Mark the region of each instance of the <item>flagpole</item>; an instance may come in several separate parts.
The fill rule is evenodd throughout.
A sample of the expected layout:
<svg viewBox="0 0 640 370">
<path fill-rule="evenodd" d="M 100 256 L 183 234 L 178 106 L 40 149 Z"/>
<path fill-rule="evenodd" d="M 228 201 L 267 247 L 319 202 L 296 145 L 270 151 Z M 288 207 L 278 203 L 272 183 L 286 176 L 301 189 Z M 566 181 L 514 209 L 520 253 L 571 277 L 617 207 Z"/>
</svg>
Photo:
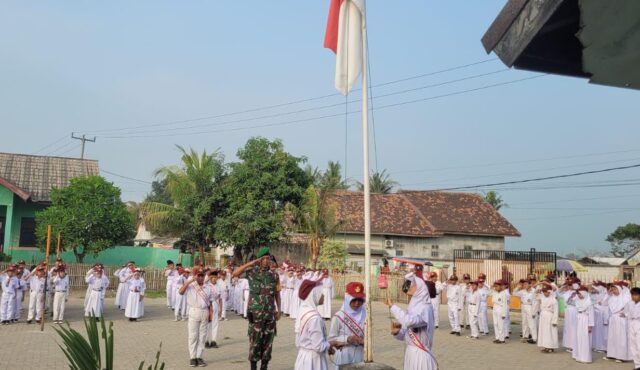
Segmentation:
<svg viewBox="0 0 640 370">
<path fill-rule="evenodd" d="M 368 59 L 367 40 L 366 21 L 366 12 L 362 17 L 362 102 L 363 170 L 364 204 L 364 236 L 365 252 L 364 256 L 365 274 L 364 282 L 366 298 L 365 305 L 366 312 L 364 354 L 364 362 L 373 362 L 373 345 L 372 336 L 373 328 L 372 324 L 371 293 L 371 245 L 370 247 L 371 235 L 370 202 L 369 165 L 369 141 L 368 112 Z"/>
</svg>

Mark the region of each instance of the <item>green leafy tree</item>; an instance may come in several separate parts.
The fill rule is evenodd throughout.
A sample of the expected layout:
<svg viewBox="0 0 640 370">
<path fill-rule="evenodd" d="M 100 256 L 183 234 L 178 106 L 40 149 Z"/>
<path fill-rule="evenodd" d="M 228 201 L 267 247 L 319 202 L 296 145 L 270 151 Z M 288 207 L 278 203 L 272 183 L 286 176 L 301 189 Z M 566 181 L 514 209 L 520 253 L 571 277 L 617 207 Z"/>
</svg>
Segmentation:
<svg viewBox="0 0 640 370">
<path fill-rule="evenodd" d="M 500 195 L 495 191 L 490 191 L 485 193 L 483 197 L 486 202 L 488 203 L 497 211 L 504 207 L 508 207 L 508 204 L 505 203 Z"/>
<path fill-rule="evenodd" d="M 386 173 L 386 170 L 379 172 L 374 172 L 370 177 L 370 192 L 375 193 L 388 194 L 392 192 L 393 188 L 397 186 L 399 183 L 391 179 L 390 175 Z M 358 182 L 358 188 L 360 191 L 364 191 L 364 185 Z"/>
<path fill-rule="evenodd" d="M 181 146 L 177 146 L 181 153 L 182 166 L 165 166 L 156 170 L 155 174 L 165 185 L 165 190 L 173 202 L 169 204 L 158 202 L 144 202 L 141 207 L 142 219 L 151 232 L 162 235 L 168 235 L 181 238 L 193 245 L 202 247 L 213 243 L 215 231 L 215 218 L 219 210 L 218 203 L 213 202 L 220 199 L 220 187 L 226 175 L 226 168 L 224 162 L 224 158 L 220 152 L 207 153 L 206 151 L 199 153 L 192 149 L 188 151 Z"/>
<path fill-rule="evenodd" d="M 64 188 L 53 188 L 51 192 L 52 206 L 36 214 L 37 233 L 40 247 L 44 249 L 47 233 L 47 225 L 52 225 L 53 235 L 61 232 L 63 243 L 63 248 L 74 252 L 77 262 L 81 263 L 87 253 L 94 254 L 113 246 L 127 241 L 133 236 L 135 222 L 120 197 L 121 193 L 119 189 L 98 175 L 71 179 L 69 186 Z"/>
<path fill-rule="evenodd" d="M 629 223 L 619 227 L 612 233 L 608 235 L 606 239 L 611 245 L 611 252 L 616 256 L 621 257 L 636 250 L 636 249 L 640 248 L 640 224 Z"/>
<path fill-rule="evenodd" d="M 234 255 L 237 260 L 242 260 L 242 255 L 250 253 L 255 247 L 272 244 L 280 240 L 285 233 L 284 210 L 286 203 L 299 204 L 305 189 L 312 181 L 310 177 L 300 166 L 306 159 L 294 156 L 286 152 L 280 140 L 271 141 L 265 138 L 250 138 L 245 146 L 236 152 L 239 162 L 230 164 L 230 173 L 223 186 L 224 211 L 216 218 L 216 239 L 223 244 L 234 246 Z"/>
<path fill-rule="evenodd" d="M 342 174 L 341 164 L 338 162 L 329 161 L 326 171 L 319 176 L 319 180 L 317 183 L 318 187 L 322 189 L 341 190 L 345 190 L 349 188 L 349 187 L 345 180 L 343 179 Z"/>
<path fill-rule="evenodd" d="M 327 240 L 324 244 L 319 257 L 319 261 L 321 265 L 331 270 L 336 268 L 341 269 L 345 267 L 348 255 L 344 241 L 331 240 Z"/>
</svg>

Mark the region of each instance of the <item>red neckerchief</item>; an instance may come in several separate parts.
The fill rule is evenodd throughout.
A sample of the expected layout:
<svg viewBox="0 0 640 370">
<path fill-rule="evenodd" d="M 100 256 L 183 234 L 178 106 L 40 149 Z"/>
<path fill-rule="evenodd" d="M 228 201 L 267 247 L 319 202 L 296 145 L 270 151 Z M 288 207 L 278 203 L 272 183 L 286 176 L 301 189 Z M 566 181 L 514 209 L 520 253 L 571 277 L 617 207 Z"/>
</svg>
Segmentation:
<svg viewBox="0 0 640 370">
<path fill-rule="evenodd" d="M 345 312 L 342 310 L 337 313 L 342 313 L 344 316 L 344 318 L 339 315 L 336 314 L 336 317 L 355 335 L 361 338 L 364 338 L 364 331 L 360 325 L 351 317 Z"/>
</svg>

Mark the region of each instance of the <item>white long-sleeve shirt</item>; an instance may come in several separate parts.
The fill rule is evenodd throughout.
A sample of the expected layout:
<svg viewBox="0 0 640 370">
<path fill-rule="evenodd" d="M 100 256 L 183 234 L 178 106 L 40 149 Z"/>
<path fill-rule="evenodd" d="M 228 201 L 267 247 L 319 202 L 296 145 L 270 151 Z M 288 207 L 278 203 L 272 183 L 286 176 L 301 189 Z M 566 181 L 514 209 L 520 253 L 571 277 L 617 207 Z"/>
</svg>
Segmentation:
<svg viewBox="0 0 640 370">
<path fill-rule="evenodd" d="M 495 291 L 492 291 L 491 296 L 492 296 L 493 310 L 495 312 L 501 317 L 505 317 L 507 313 L 509 308 L 507 295 L 505 290 L 499 292 Z"/>
</svg>

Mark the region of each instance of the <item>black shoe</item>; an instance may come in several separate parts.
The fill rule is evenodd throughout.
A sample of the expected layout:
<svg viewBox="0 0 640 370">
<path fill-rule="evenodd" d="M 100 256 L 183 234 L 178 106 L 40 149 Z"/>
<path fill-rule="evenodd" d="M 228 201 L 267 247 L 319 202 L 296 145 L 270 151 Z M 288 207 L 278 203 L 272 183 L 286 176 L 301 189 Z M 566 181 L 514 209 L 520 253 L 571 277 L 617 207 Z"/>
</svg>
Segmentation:
<svg viewBox="0 0 640 370">
<path fill-rule="evenodd" d="M 250 369 L 253 370 L 257 370 L 257 362 L 250 362 Z"/>
<path fill-rule="evenodd" d="M 192 367 L 196 367 L 198 363 L 196 359 L 191 359 L 190 362 L 189 366 Z"/>
<path fill-rule="evenodd" d="M 197 364 L 199 367 L 203 367 L 207 366 L 205 362 L 204 363 L 203 359 L 199 358 L 197 360 L 196 358 Z"/>
<path fill-rule="evenodd" d="M 39 324 L 40 322 L 41 324 L 41 320 L 36 319 L 35 322 Z"/>
<path fill-rule="evenodd" d="M 436 329 L 440 328 L 438 327 L 440 326 L 435 326 Z"/>
<path fill-rule="evenodd" d="M 460 336 L 461 335 L 460 332 L 456 332 L 456 334 L 455 332 L 456 336 Z"/>
<path fill-rule="evenodd" d="M 26 322 L 27 324 L 31 324 L 32 322 L 32 320 L 27 320 Z M 6 323 L 4 320 L 3 323 Z"/>
<path fill-rule="evenodd" d="M 261 363 L 260 370 L 268 370 L 268 362 L 262 361 Z"/>
<path fill-rule="evenodd" d="M 511 337 L 507 336 L 506 335 L 505 339 L 509 339 Z"/>
<path fill-rule="evenodd" d="M 210 349 L 210 342 L 208 341 L 206 342 L 205 343 L 204 347 L 208 349 L 209 347 Z"/>
<path fill-rule="evenodd" d="M 495 340 L 492 342 L 496 344 L 500 343 L 500 341 L 496 339 L 497 340 Z"/>
<path fill-rule="evenodd" d="M 452 334 L 452 335 L 456 333 L 455 331 L 451 331 L 450 334 Z"/>
<path fill-rule="evenodd" d="M 538 342 L 534 341 L 536 340 L 531 339 L 527 340 L 527 343 L 531 344 L 535 344 Z"/>
<path fill-rule="evenodd" d="M 211 341 L 210 348 L 218 348 L 218 346 L 216 342 L 214 340 L 212 343 Z"/>
<path fill-rule="evenodd" d="M 470 325 L 466 325 L 466 329 L 470 329 Z"/>
</svg>

